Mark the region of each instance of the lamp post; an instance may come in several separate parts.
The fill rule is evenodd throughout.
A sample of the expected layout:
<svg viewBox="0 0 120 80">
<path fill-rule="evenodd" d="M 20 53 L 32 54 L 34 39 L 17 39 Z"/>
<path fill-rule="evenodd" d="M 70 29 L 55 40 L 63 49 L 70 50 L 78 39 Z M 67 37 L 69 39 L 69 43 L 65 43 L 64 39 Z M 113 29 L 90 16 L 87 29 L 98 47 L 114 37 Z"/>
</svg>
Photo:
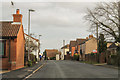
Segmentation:
<svg viewBox="0 0 120 80">
<path fill-rule="evenodd" d="M 63 40 L 63 49 L 62 60 L 64 60 L 65 50 L 65 40 Z"/>
<path fill-rule="evenodd" d="M 38 46 L 39 53 L 38 51 L 38 56 L 39 58 L 40 48 L 40 44 L 41 46 L 40 41 L 40 37 L 43 35 L 39 35 L 39 48 Z"/>
<path fill-rule="evenodd" d="M 28 17 L 28 62 L 30 58 L 29 59 L 30 47 L 29 43 L 30 41 L 29 42 L 30 37 L 29 39 L 30 33 L 30 12 L 34 12 L 36 10 L 30 9 L 29 8 Z"/>
</svg>

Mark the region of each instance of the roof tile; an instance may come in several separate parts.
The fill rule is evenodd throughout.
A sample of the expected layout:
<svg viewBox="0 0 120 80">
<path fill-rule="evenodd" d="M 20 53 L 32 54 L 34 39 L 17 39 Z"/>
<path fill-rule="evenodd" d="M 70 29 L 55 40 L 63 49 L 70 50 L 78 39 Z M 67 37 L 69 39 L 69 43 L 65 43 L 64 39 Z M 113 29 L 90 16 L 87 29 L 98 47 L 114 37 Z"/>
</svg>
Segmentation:
<svg viewBox="0 0 120 80">
<path fill-rule="evenodd" d="M 18 32 L 20 28 L 20 24 L 10 24 L 13 22 L 0 22 L 0 27 L 1 25 L 0 30 L 0 36 L 3 37 L 12 37 L 17 36 Z"/>
</svg>

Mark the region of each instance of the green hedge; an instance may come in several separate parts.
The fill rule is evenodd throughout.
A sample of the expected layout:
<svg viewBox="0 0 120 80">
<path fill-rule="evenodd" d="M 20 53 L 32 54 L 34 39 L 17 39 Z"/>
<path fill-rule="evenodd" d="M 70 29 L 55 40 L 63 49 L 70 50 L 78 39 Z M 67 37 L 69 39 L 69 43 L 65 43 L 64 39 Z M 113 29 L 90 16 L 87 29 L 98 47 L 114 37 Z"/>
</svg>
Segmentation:
<svg viewBox="0 0 120 80">
<path fill-rule="evenodd" d="M 75 57 L 72 59 L 79 61 L 79 55 L 78 54 L 73 56 Z"/>
<path fill-rule="evenodd" d="M 117 61 L 118 63 L 117 59 L 117 55 L 111 55 L 111 64 L 113 65 L 117 65 Z"/>
<path fill-rule="evenodd" d="M 108 64 L 119 66 L 118 65 L 120 66 L 120 59 L 119 55 L 111 55 L 110 62 Z"/>
<path fill-rule="evenodd" d="M 50 57 L 50 60 L 56 60 L 56 57 Z"/>
<path fill-rule="evenodd" d="M 31 67 L 32 65 L 32 61 L 30 59 L 28 62 L 28 66 Z"/>
</svg>

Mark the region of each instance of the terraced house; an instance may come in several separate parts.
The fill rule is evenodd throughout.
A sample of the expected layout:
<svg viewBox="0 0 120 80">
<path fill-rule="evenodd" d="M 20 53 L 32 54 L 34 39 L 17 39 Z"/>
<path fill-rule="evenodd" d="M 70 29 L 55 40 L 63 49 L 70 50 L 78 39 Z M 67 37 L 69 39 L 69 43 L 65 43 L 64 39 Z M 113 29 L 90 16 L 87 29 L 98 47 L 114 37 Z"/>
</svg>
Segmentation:
<svg viewBox="0 0 120 80">
<path fill-rule="evenodd" d="M 6 69 L 13 70 L 24 67 L 24 46 L 25 42 L 24 33 L 22 22 L 22 13 L 21 15 L 19 9 L 17 9 L 16 12 L 16 14 L 13 14 L 13 21 L 4 21 L 0 22 L 0 46 L 1 44 L 0 49 L 0 62 L 1 64 L 0 69 Z"/>
<path fill-rule="evenodd" d="M 94 36 L 93 38 L 93 35 L 88 35 L 90 36 L 85 38 L 87 39 L 78 45 L 80 45 L 80 60 L 85 60 L 85 55 L 86 55 L 92 52 L 97 49 L 97 40 Z"/>
<path fill-rule="evenodd" d="M 80 39 L 76 39 L 76 45 L 75 50 L 76 52 L 79 56 L 79 60 L 80 60 L 82 56 L 81 55 L 83 54 L 80 54 L 81 50 L 80 48 L 80 44 L 84 42 L 85 40 L 86 42 L 86 39 L 78 38 Z"/>
<path fill-rule="evenodd" d="M 70 41 L 69 52 L 71 53 L 71 57 L 73 57 L 75 52 L 76 42 L 77 41 Z"/>
</svg>

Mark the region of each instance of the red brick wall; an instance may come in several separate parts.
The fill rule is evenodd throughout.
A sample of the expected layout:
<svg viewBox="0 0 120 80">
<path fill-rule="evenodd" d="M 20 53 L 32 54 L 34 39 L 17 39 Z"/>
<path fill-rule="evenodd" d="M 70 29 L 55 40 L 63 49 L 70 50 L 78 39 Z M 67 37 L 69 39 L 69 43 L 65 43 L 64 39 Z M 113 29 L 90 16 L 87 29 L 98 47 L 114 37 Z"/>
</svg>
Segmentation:
<svg viewBox="0 0 120 80">
<path fill-rule="evenodd" d="M 22 15 L 20 14 L 13 14 L 13 22 L 21 22 L 22 24 Z"/>
<path fill-rule="evenodd" d="M 16 49 L 17 53 L 16 56 L 16 69 L 24 67 L 24 47 L 25 41 L 24 37 L 23 26 L 21 26 L 18 34 L 17 37 Z"/>
<path fill-rule="evenodd" d="M 0 58 L 0 69 L 8 69 L 8 58 Z"/>
<path fill-rule="evenodd" d="M 9 40 L 6 40 L 6 46 L 5 44 L 6 49 L 4 58 L 1 58 L 0 62 L 2 63 L 2 67 L 1 65 L 0 69 L 15 69 L 16 65 L 15 63 L 16 59 L 16 41 L 12 39 L 10 41 L 10 62 L 9 59 Z M 14 63 L 14 64 L 13 65 L 13 63 Z"/>
<path fill-rule="evenodd" d="M 8 41 L 6 41 L 6 52 L 5 50 L 6 53 L 5 54 L 6 58 L 1 58 L 0 61 L 1 64 L 0 69 L 8 69 L 8 55 L 9 57 L 8 52 L 9 48 L 8 45 Z"/>
<path fill-rule="evenodd" d="M 76 47 L 72 47 L 71 50 L 71 56 L 73 57 L 74 56 L 75 48 Z"/>
<path fill-rule="evenodd" d="M 8 67 L 9 61 L 8 63 L 9 59 L 9 40 L 6 40 L 5 44 L 6 43 L 5 47 L 6 49 L 5 54 L 5 58 L 0 58 L 0 64 L 1 62 L 0 66 L 0 69 L 8 69 Z"/>
</svg>

